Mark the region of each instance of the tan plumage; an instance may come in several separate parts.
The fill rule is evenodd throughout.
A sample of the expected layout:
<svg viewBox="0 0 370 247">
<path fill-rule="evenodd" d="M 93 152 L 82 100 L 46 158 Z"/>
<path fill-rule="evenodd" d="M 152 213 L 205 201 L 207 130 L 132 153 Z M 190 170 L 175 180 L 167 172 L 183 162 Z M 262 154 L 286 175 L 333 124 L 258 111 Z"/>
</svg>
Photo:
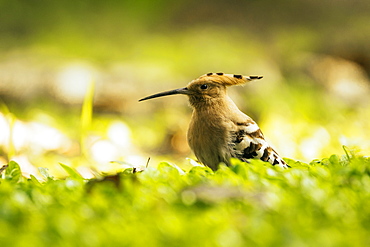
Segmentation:
<svg viewBox="0 0 370 247">
<path fill-rule="evenodd" d="M 231 157 L 246 161 L 252 158 L 256 158 L 269 162 L 274 165 L 280 165 L 284 167 L 288 167 L 287 165 L 269 145 L 265 140 L 261 131 L 256 123 L 248 116 L 241 112 L 232 100 L 227 96 L 227 86 L 239 85 L 255 79 L 261 79 L 263 76 L 246 76 L 218 73 L 208 73 L 189 83 L 186 87 L 152 95 L 142 99 L 140 101 L 163 96 L 175 94 L 184 94 L 188 96 L 190 104 L 194 109 L 188 131 L 188 142 L 190 147 L 199 161 L 215 170 L 221 162 L 229 165 Z"/>
</svg>

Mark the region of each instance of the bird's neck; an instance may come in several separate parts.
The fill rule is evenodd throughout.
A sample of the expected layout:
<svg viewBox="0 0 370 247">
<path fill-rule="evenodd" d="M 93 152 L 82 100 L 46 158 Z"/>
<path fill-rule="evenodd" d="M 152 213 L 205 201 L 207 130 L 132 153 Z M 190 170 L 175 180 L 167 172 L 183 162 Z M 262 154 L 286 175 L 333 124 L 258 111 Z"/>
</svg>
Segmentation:
<svg viewBox="0 0 370 247">
<path fill-rule="evenodd" d="M 220 98 L 214 98 L 207 100 L 194 102 L 193 104 L 191 101 L 191 105 L 193 106 L 195 114 L 207 116 L 212 115 L 227 115 L 233 112 L 239 112 L 238 108 L 232 100 L 227 96 Z"/>
</svg>

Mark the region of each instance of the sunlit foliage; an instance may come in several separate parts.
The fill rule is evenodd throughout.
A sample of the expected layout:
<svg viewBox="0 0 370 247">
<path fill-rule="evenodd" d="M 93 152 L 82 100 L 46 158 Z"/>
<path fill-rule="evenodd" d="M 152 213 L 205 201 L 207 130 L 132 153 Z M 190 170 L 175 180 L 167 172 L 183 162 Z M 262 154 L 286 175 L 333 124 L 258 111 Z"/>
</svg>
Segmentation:
<svg viewBox="0 0 370 247">
<path fill-rule="evenodd" d="M 208 168 L 196 166 L 185 172 L 168 163 L 160 163 L 157 169 L 148 168 L 141 172 L 131 169 L 126 169 L 121 173 L 96 179 L 87 180 L 68 166 L 62 165 L 67 177 L 61 181 L 50 176 L 46 169 L 42 169 L 43 178 L 38 180 L 33 176 L 29 179 L 24 178 L 17 163 L 11 162 L 0 178 L 0 227 L 0 241 L 5 246 L 104 246 L 149 246 L 192 246 L 365 246 L 369 245 L 370 199 L 370 159 L 349 154 L 342 156 L 334 155 L 326 159 L 313 161 L 309 164 L 290 161 L 291 169 L 279 169 L 255 159 L 249 164 L 235 160 L 233 166 L 229 168 L 223 166 L 215 173 Z"/>
</svg>

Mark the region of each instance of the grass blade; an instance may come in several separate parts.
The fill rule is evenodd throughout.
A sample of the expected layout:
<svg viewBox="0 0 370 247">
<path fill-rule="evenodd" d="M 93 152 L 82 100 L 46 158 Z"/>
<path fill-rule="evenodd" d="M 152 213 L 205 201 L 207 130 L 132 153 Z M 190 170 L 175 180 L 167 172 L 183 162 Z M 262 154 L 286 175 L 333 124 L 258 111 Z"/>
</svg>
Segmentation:
<svg viewBox="0 0 370 247">
<path fill-rule="evenodd" d="M 86 157 L 87 153 L 87 149 L 85 140 L 91 127 L 92 118 L 93 112 L 93 106 L 95 87 L 95 82 L 91 81 L 88 87 L 84 100 L 82 107 L 81 116 L 81 134 L 80 139 L 81 151 L 82 155 Z"/>
</svg>

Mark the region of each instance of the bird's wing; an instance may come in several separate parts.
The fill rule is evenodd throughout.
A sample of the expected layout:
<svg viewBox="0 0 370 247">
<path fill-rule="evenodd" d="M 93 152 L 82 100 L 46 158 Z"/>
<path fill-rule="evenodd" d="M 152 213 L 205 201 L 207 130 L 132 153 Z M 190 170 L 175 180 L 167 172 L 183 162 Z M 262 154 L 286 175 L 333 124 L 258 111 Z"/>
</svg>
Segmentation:
<svg viewBox="0 0 370 247">
<path fill-rule="evenodd" d="M 267 142 L 264 138 L 263 134 L 259 127 L 253 120 L 248 120 L 250 121 L 244 122 L 236 123 L 237 128 L 232 134 L 232 146 L 234 154 L 234 157 L 239 159 L 243 161 L 247 161 L 247 159 L 260 159 L 268 162 L 274 165 L 278 165 L 284 167 L 289 167 L 286 163 L 277 153 Z"/>
</svg>

